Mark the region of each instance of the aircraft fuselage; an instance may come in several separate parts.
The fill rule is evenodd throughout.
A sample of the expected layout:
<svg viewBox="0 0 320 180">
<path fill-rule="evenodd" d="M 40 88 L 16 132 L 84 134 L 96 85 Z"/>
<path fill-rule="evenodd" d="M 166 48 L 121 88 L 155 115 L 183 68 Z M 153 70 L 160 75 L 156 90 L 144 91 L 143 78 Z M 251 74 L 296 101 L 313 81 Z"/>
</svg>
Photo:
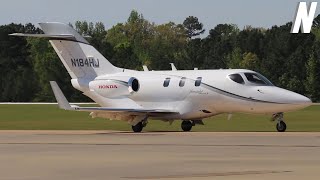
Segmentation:
<svg viewBox="0 0 320 180">
<path fill-rule="evenodd" d="M 255 73 L 254 71 L 239 69 L 225 70 L 191 70 L 169 71 L 138 71 L 126 70 L 116 74 L 101 76 L 97 77 L 93 82 L 97 82 L 94 86 L 101 87 L 107 87 L 98 92 L 103 95 L 104 93 L 109 96 L 111 92 L 127 90 L 126 81 L 122 82 L 123 90 L 121 90 L 121 82 L 117 79 L 125 79 L 131 77 L 136 78 L 139 82 L 139 89 L 137 92 L 121 94 L 114 98 L 129 98 L 138 104 L 143 107 L 166 109 L 174 110 L 180 113 L 179 115 L 166 115 L 163 119 L 200 119 L 223 113 L 231 113 L 235 112 L 248 113 L 252 113 L 273 114 L 279 112 L 285 112 L 300 109 L 310 105 L 311 101 L 307 98 L 299 94 L 271 85 L 265 85 L 252 84 L 245 78 L 244 73 Z M 228 76 L 232 74 L 238 74 L 243 75 L 244 83 L 242 84 L 232 81 Z M 200 81 L 197 86 L 197 80 Z M 167 85 L 164 84 L 167 80 Z"/>
</svg>

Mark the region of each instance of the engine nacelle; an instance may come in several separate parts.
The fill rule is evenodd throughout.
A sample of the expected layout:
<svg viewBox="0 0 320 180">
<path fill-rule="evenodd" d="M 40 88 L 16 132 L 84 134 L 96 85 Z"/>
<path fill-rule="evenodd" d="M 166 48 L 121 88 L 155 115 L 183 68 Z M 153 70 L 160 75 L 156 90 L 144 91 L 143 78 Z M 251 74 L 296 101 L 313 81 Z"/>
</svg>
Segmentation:
<svg viewBox="0 0 320 180">
<path fill-rule="evenodd" d="M 118 76 L 120 77 L 112 77 L 97 79 L 94 80 L 89 83 L 89 88 L 94 91 L 100 95 L 104 97 L 111 98 L 127 96 L 129 96 L 134 93 L 138 91 L 140 87 L 139 81 L 134 77 L 124 77 Z"/>
</svg>

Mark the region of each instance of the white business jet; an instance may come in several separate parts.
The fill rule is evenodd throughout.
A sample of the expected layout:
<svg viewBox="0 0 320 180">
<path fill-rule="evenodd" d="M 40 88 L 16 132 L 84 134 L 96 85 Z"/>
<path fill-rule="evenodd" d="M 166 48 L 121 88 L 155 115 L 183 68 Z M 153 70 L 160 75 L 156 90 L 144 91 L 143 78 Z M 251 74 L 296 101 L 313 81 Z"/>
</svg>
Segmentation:
<svg viewBox="0 0 320 180">
<path fill-rule="evenodd" d="M 209 70 L 178 70 L 171 63 L 172 71 L 149 71 L 147 67 L 143 67 L 144 71 L 138 71 L 115 67 L 70 26 L 62 23 L 39 23 L 45 34 L 26 34 L 16 33 L 11 35 L 48 38 L 51 44 L 70 75 L 72 85 L 101 106 L 102 107 L 80 107 L 70 105 L 55 81 L 50 82 L 55 96 L 61 109 L 76 111 L 88 111 L 93 118 L 97 117 L 127 121 L 131 125 L 134 132 L 141 132 L 146 125 L 149 118 L 162 120 L 171 123 L 177 119 L 182 120 L 181 127 L 183 131 L 190 131 L 195 124 L 203 124 L 202 119 L 224 113 L 231 114 L 237 112 L 241 113 L 270 114 L 277 123 L 276 127 L 279 132 L 283 132 L 287 129 L 283 117 L 283 112 L 293 111 L 304 108 L 313 104 L 308 97 L 274 86 L 269 80 L 257 72 L 243 69 Z"/>
</svg>

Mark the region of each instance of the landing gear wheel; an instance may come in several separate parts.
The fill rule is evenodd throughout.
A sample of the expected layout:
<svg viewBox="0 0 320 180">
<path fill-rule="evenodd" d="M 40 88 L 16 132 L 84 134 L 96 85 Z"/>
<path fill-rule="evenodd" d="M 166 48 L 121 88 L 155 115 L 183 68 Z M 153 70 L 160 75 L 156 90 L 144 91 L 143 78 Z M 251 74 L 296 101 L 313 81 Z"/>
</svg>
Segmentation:
<svg viewBox="0 0 320 180">
<path fill-rule="evenodd" d="M 272 121 L 275 121 L 276 119 L 277 123 L 276 128 L 278 132 L 285 132 L 287 127 L 285 121 L 284 123 L 283 112 L 281 112 L 273 114 L 272 119 Z"/>
<path fill-rule="evenodd" d="M 285 132 L 286 130 L 286 123 L 282 121 L 279 121 L 276 126 L 278 132 Z"/>
<path fill-rule="evenodd" d="M 186 131 L 190 131 L 191 130 L 193 125 L 191 121 L 182 121 L 181 126 L 182 130 L 186 132 Z"/>
<path fill-rule="evenodd" d="M 134 132 L 141 132 L 144 126 L 142 122 L 140 122 L 134 126 L 132 126 L 133 133 Z"/>
</svg>

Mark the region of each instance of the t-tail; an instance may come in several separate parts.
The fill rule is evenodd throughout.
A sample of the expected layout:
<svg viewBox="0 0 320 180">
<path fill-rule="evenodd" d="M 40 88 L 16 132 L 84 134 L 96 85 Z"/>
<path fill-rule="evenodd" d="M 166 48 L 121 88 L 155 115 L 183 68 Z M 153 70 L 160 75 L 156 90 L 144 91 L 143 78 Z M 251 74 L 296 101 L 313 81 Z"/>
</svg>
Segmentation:
<svg viewBox="0 0 320 180">
<path fill-rule="evenodd" d="M 123 71 L 121 69 L 114 66 L 102 55 L 92 46 L 88 43 L 89 42 L 85 39 L 69 25 L 61 23 L 54 22 L 52 23 L 39 23 L 40 26 L 44 33 L 45 34 L 29 34 L 15 33 L 10 35 L 19 36 L 40 37 L 49 39 L 51 44 L 62 62 L 70 75 L 72 79 L 72 83 L 75 87 L 75 88 L 83 90 L 83 88 L 87 88 L 87 82 L 89 82 L 98 76 L 106 74 L 111 74 Z"/>
</svg>

